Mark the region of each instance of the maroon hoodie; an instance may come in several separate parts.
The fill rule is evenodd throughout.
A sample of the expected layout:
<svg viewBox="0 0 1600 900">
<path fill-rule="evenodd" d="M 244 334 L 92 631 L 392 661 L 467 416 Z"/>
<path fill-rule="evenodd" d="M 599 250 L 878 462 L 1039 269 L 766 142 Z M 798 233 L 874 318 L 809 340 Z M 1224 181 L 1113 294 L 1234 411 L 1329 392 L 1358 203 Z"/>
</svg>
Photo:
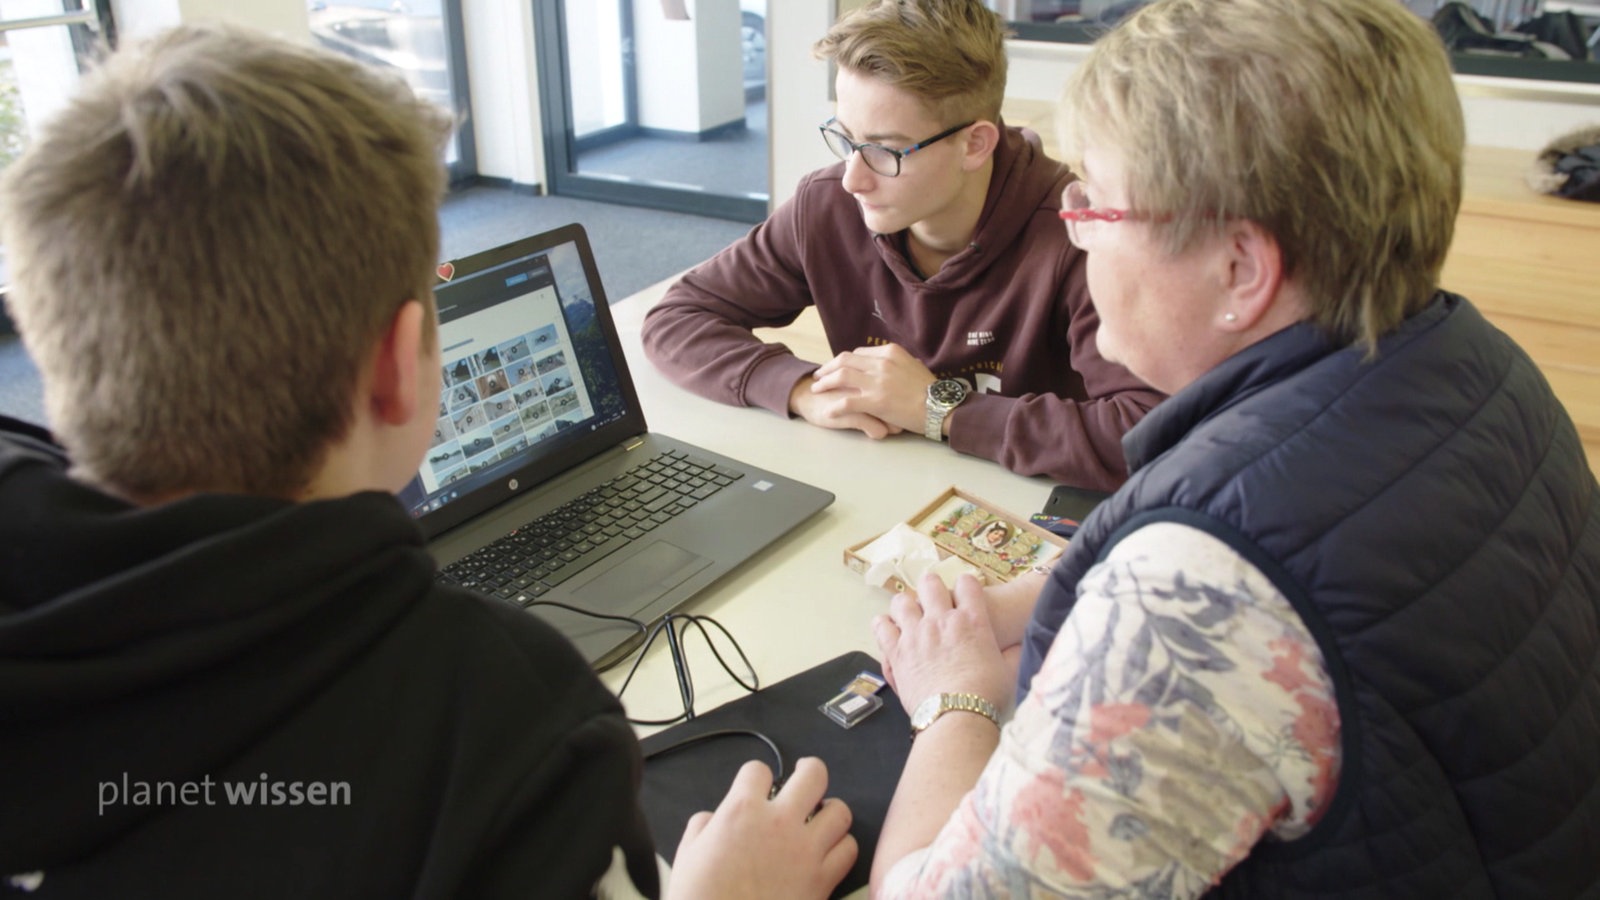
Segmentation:
<svg viewBox="0 0 1600 900">
<path fill-rule="evenodd" d="M 646 317 L 642 337 L 648 357 L 674 382 L 705 397 L 736 405 L 759 406 L 787 416 L 790 390 L 823 361 L 800 360 L 781 344 L 761 342 L 750 329 L 789 325 L 806 306 L 816 306 L 833 353 L 895 342 L 941 377 L 961 378 L 976 390 L 950 419 L 950 445 L 957 451 L 994 460 L 1016 472 L 1109 491 L 1127 478 L 1120 437 L 1162 397 L 1123 368 L 1102 358 L 1095 343 L 1098 318 L 1084 283 L 1084 254 L 1070 244 L 1057 214 L 1062 190 L 1072 178 L 1065 166 L 1047 157 L 1019 129 L 1007 128 L 997 150 L 988 195 L 971 242 L 930 278 L 921 278 L 903 251 L 903 236 L 870 233 L 854 200 L 842 187 L 843 163 L 811 173 L 801 181 L 794 196 L 743 238 L 684 276 Z"/>
</svg>

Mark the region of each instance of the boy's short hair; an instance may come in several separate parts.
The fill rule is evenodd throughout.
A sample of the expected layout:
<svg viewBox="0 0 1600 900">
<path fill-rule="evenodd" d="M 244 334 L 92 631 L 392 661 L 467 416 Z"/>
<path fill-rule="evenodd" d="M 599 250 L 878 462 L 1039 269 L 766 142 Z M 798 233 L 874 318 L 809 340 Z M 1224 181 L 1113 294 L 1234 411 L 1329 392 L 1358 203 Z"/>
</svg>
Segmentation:
<svg viewBox="0 0 1600 900">
<path fill-rule="evenodd" d="M 64 112 L 48 123 L 0 181 L 0 224 L 13 278 L 10 312 L 42 375 L 50 424 L 88 477 L 132 499 L 208 490 L 289 497 L 306 486 L 330 446 L 348 432 L 367 355 L 402 303 L 413 298 L 425 304 L 428 341 L 434 340 L 431 286 L 439 245 L 437 211 L 446 185 L 442 149 L 454 123 L 446 111 L 418 100 L 402 80 L 328 52 L 230 26 L 182 26 L 112 53 L 90 72 Z"/>
<path fill-rule="evenodd" d="M 1007 74 L 1007 59 L 1004 46 L 1004 20 L 977 0 L 871 0 L 862 7 L 841 17 L 814 47 L 816 56 L 921 97 L 934 117 L 949 124 L 972 120 L 999 121 Z"/>
<path fill-rule="evenodd" d="M 1160 223 L 1175 254 L 1231 217 L 1254 221 L 1275 236 L 1288 272 L 1306 288 L 1314 320 L 1341 342 L 1368 345 L 1430 301 L 1451 240 L 1461 194 L 1464 123 L 1446 52 L 1430 25 L 1393 0 L 1162 0 L 1137 12 L 1098 43 L 1068 84 L 1062 111 L 1064 157 L 1079 161 L 1086 140 L 1120 149 L 1132 208 L 1171 215 Z"/>
</svg>

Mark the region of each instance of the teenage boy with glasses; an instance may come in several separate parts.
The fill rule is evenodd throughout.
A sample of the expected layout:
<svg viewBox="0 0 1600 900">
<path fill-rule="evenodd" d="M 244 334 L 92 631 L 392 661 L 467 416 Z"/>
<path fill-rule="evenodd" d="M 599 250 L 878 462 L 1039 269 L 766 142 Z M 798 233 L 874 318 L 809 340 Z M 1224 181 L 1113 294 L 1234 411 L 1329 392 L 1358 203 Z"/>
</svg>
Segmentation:
<svg viewBox="0 0 1600 900">
<path fill-rule="evenodd" d="M 1043 155 L 1035 138 L 999 120 L 1006 72 L 1003 21 L 977 0 L 875 0 L 835 24 L 814 51 L 838 65 L 836 115 L 820 126 L 824 142 L 843 161 L 804 177 L 794 195 L 751 233 L 674 284 L 645 320 L 644 345 L 652 361 L 674 382 L 714 400 L 796 416 L 825 427 L 858 430 L 875 439 L 907 431 L 1001 463 L 1012 470 L 1089 488 L 1112 489 L 1126 478 L 1120 437 L 1161 397 L 1120 366 L 1103 360 L 1095 346 L 1098 318 L 1084 285 L 1083 254 L 1065 239 L 1058 216 L 1061 196 L 1071 177 L 1063 165 Z M 818 364 L 754 337 L 752 328 L 785 326 L 815 304 L 835 357 Z"/>
</svg>

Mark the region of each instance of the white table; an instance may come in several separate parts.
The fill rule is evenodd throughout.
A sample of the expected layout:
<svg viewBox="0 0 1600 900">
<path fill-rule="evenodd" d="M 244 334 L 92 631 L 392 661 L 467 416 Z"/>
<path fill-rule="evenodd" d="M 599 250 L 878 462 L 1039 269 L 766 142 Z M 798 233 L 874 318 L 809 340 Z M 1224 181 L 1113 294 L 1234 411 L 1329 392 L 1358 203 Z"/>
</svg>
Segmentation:
<svg viewBox="0 0 1600 900">
<path fill-rule="evenodd" d="M 875 442 L 856 432 L 834 431 L 783 418 L 762 409 L 729 407 L 700 397 L 669 383 L 644 356 L 640 336 L 643 318 L 675 278 L 640 291 L 611 307 L 650 430 L 660 432 L 832 491 L 834 503 L 754 559 L 703 591 L 681 611 L 715 618 L 738 640 L 764 686 L 853 650 L 878 655 L 870 629 L 871 618 L 886 609 L 890 593 L 867 585 L 844 565 L 843 550 L 879 534 L 922 508 L 952 485 L 1019 516 L 1040 510 L 1053 484 L 1045 479 L 1019 476 L 988 460 L 965 456 L 911 433 Z M 664 637 L 648 652 L 622 698 L 631 718 L 664 719 L 682 712 L 678 685 Z M 745 695 L 692 629 L 684 649 L 694 680 L 697 714 Z M 782 341 L 803 358 L 821 362 L 832 356 L 813 310 L 791 327 L 762 333 L 763 339 Z M 613 692 L 622 685 L 629 663 L 601 675 Z M 739 665 L 720 642 L 731 665 Z M 848 896 L 866 898 L 866 888 Z M 641 736 L 658 730 L 641 726 Z"/>
<path fill-rule="evenodd" d="M 698 397 L 668 382 L 644 356 L 639 334 L 643 318 L 672 282 L 664 280 L 611 307 L 650 429 L 815 485 L 835 494 L 834 504 L 694 599 L 682 611 L 714 617 L 738 640 L 766 685 L 855 649 L 877 655 L 869 622 L 886 608 L 890 593 L 867 585 L 843 564 L 843 550 L 880 533 L 919 510 L 952 484 L 1021 517 L 1040 510 L 1052 486 L 1050 481 L 1011 474 L 995 462 L 962 455 L 913 433 L 874 442 L 857 432 L 834 431 L 783 418 L 763 409 L 731 407 Z M 683 708 L 664 638 L 650 652 L 622 698 L 632 718 L 667 718 Z M 696 689 L 696 712 L 703 712 L 743 695 L 692 631 L 686 650 Z M 802 357 L 821 362 L 830 356 L 814 313 L 809 313 L 791 327 L 762 335 L 769 340 L 781 340 Z M 614 691 L 621 685 L 626 664 L 601 676 Z"/>
</svg>

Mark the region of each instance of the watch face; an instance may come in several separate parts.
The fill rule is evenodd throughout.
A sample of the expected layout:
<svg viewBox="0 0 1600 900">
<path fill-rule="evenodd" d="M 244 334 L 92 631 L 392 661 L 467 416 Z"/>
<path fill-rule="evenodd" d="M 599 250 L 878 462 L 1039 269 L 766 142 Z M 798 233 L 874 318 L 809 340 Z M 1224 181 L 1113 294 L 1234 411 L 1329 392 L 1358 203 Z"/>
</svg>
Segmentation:
<svg viewBox="0 0 1600 900">
<path fill-rule="evenodd" d="M 962 402 L 967 394 L 967 390 L 964 384 L 953 379 L 944 379 L 933 383 L 928 390 L 928 396 L 934 402 L 941 405 L 952 407 Z"/>
<path fill-rule="evenodd" d="M 940 695 L 934 694 L 924 699 L 913 712 L 910 720 L 913 731 L 919 731 L 928 727 L 936 717 L 940 709 Z"/>
</svg>

